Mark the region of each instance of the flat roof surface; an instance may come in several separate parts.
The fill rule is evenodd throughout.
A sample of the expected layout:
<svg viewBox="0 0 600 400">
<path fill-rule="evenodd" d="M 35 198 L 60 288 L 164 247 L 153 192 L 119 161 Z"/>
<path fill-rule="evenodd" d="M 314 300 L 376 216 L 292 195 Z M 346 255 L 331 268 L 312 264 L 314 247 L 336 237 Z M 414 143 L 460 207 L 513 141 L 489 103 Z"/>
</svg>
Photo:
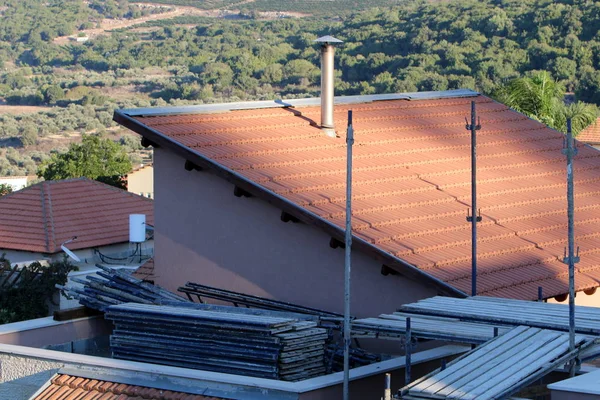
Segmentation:
<svg viewBox="0 0 600 400">
<path fill-rule="evenodd" d="M 589 372 L 585 374 L 571 378 L 548 385 L 549 390 L 591 394 L 596 395 L 600 395 L 600 370 Z"/>
<path fill-rule="evenodd" d="M 566 159 L 562 152 L 564 135 L 486 97 L 472 92 L 445 96 L 443 92 L 412 97 L 385 95 L 380 101 L 336 98 L 335 116 L 338 138 L 326 137 L 319 128 L 320 108 L 309 101 L 293 107 L 269 107 L 256 102 L 257 109 L 226 109 L 227 105 L 201 106 L 197 109 L 126 110 L 117 120 L 151 140 L 234 181 L 247 182 L 264 198 L 284 199 L 294 205 L 291 213 L 314 215 L 314 219 L 300 218 L 320 226 L 333 226 L 342 231 L 345 223 L 346 138 L 346 112 L 353 109 L 355 136 L 353 163 L 353 231 L 363 249 L 374 249 L 390 259 L 401 260 L 433 280 L 469 294 L 471 285 L 471 224 L 465 221 L 471 202 L 470 133 L 465 128 L 465 118 L 470 116 L 471 101 L 475 101 L 482 126 L 478 133 L 478 203 L 483 221 L 478 226 L 478 294 L 519 299 L 536 299 L 540 285 L 546 298 L 568 292 L 568 268 L 562 261 L 567 238 L 566 186 Z M 581 249 L 581 262 L 577 264 L 576 291 L 596 287 L 600 278 L 600 201 L 600 152 L 578 142 L 579 153 L 575 158 L 576 243 Z"/>
</svg>

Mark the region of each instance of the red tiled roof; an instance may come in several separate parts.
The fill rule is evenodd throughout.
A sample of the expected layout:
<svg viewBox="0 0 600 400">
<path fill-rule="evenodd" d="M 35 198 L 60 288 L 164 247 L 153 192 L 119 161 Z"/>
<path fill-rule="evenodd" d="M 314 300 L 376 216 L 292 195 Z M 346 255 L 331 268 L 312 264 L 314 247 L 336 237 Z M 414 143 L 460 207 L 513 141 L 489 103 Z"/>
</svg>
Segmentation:
<svg viewBox="0 0 600 400">
<path fill-rule="evenodd" d="M 141 280 L 150 281 L 155 281 L 154 268 L 154 259 L 150 258 L 143 264 L 132 273 L 133 277 Z"/>
<path fill-rule="evenodd" d="M 300 216 L 307 210 L 343 229 L 345 220 L 345 190 L 346 156 L 345 131 L 347 109 L 354 110 L 355 141 L 353 163 L 353 225 L 355 236 L 369 243 L 365 246 L 390 258 L 394 256 L 415 266 L 420 270 L 466 293 L 470 293 L 471 271 L 471 228 L 465 217 L 470 205 L 470 132 L 465 129 L 465 117 L 470 115 L 470 102 L 475 99 L 483 127 L 478 133 L 478 201 L 483 219 L 479 225 L 478 246 L 478 293 L 484 295 L 535 300 L 538 286 L 542 286 L 545 298 L 568 292 L 567 266 L 561 262 L 567 237 L 566 188 L 566 159 L 562 153 L 563 135 L 484 96 L 413 101 L 393 100 L 335 106 L 335 117 L 339 138 L 328 138 L 318 129 L 320 107 L 275 108 L 242 110 L 211 114 L 189 114 L 121 117 L 123 124 L 166 147 L 187 151 L 188 159 L 207 167 L 250 180 L 256 193 L 276 200 L 274 193 L 296 204 L 292 211 Z M 580 290 L 597 286 L 600 279 L 600 151 L 578 143 L 579 153 L 575 160 L 576 243 L 581 249 L 581 261 L 577 266 L 576 287 Z"/>
<path fill-rule="evenodd" d="M 129 241 L 129 214 L 139 213 L 146 214 L 148 223 L 153 224 L 153 201 L 102 183 L 84 178 L 67 180 L 42 182 L 0 198 L 0 249 L 10 249 L 46 253 L 60 252 L 60 244 L 76 235 L 77 239 L 67 246 L 73 250 L 125 242 Z"/>
<path fill-rule="evenodd" d="M 100 380 L 90 379 L 64 374 L 59 374 L 51 379 L 51 384 L 40 394 L 32 400 L 220 400 L 217 398 L 159 389 Z"/>
<path fill-rule="evenodd" d="M 598 118 L 595 123 L 591 125 L 579 133 L 576 139 L 584 143 L 595 144 L 600 144 L 600 118 Z"/>
</svg>

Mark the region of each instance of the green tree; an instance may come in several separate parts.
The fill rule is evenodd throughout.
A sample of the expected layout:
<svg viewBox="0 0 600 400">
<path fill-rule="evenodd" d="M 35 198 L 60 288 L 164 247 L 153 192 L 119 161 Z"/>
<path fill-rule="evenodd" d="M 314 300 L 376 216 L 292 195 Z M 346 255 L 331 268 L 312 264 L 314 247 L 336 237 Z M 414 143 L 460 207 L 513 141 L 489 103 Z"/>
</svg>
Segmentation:
<svg viewBox="0 0 600 400">
<path fill-rule="evenodd" d="M 7 184 L 0 184 L 0 197 L 11 193 L 13 192 L 13 189 L 11 185 Z"/>
<path fill-rule="evenodd" d="M 57 180 L 81 177 L 85 177 L 103 182 L 124 189 L 123 176 L 131 171 L 131 163 L 124 149 L 109 139 L 103 139 L 95 135 L 84 135 L 81 144 L 71 144 L 67 152 L 52 155 L 50 159 L 40 165 L 37 175 L 47 180 Z"/>
<path fill-rule="evenodd" d="M 78 269 L 69 262 L 66 257 L 61 261 L 54 261 L 45 266 L 38 262 L 19 267 L 11 265 L 10 261 L 1 254 L 0 259 L 0 324 L 8 323 L 48 316 L 48 303 L 54 303 L 53 298 L 56 292 L 55 285 L 64 285 L 67 280 L 68 273 Z"/>
<path fill-rule="evenodd" d="M 553 128 L 565 132 L 566 130 L 566 120 L 570 118 L 572 122 L 573 133 L 577 134 L 596 120 L 597 116 L 597 110 L 595 106 L 580 102 L 567 106 L 564 102 L 565 89 L 560 83 L 556 82 L 548 72 L 542 71 L 523 78 L 518 78 L 511 81 L 496 92 L 496 98 L 501 102 L 516 110 Z"/>
</svg>

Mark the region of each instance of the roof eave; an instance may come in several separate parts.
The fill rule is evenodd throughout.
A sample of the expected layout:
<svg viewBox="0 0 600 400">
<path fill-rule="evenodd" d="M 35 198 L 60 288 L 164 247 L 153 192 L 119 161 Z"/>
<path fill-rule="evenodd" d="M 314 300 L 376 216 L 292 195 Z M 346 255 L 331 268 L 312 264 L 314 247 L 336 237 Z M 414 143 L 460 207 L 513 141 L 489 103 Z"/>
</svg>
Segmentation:
<svg viewBox="0 0 600 400">
<path fill-rule="evenodd" d="M 168 149 L 185 159 L 201 167 L 206 169 L 255 196 L 294 216 L 305 223 L 315 226 L 323 230 L 332 237 L 343 242 L 345 237 L 344 230 L 330 222 L 275 193 L 261 186 L 232 170 L 208 158 L 193 150 L 174 141 L 167 136 L 137 121 L 129 115 L 129 110 L 115 110 L 113 120 L 125 127 L 139 134 L 156 146 Z M 369 255 L 405 276 L 436 288 L 439 294 L 457 297 L 467 297 L 466 293 L 423 271 L 411 264 L 387 252 L 360 238 L 353 235 L 353 247 Z M 135 113 L 139 116 L 144 114 Z"/>
</svg>

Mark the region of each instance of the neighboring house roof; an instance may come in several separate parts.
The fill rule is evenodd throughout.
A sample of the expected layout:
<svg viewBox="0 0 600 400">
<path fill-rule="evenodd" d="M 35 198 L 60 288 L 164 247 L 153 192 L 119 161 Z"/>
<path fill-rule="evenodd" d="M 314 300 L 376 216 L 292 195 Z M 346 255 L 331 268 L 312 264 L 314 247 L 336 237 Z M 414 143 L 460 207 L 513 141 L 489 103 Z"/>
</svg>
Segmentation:
<svg viewBox="0 0 600 400">
<path fill-rule="evenodd" d="M 582 131 L 577 135 L 577 140 L 582 142 L 596 145 L 600 144 L 600 117 L 595 122 L 595 123 L 591 125 Z"/>
<path fill-rule="evenodd" d="M 148 223 L 153 222 L 153 201 L 148 199 L 102 183 L 84 178 L 59 181 L 46 181 L 7 195 L 0 197 L 0 249 L 7 249 L 46 253 L 61 252 L 60 244 L 76 235 L 78 239 L 68 244 L 69 249 L 74 250 L 125 242 L 129 241 L 129 214 L 146 214 Z"/>
<path fill-rule="evenodd" d="M 154 268 L 154 259 L 150 258 L 143 264 L 132 273 L 132 276 L 135 278 L 146 281 L 155 281 Z"/>
<path fill-rule="evenodd" d="M 143 135 L 147 142 L 170 150 L 308 223 L 316 225 L 343 242 L 345 214 L 346 148 L 345 133 L 347 110 L 353 109 L 355 136 L 353 166 L 353 246 L 373 256 L 405 275 L 436 285 L 441 292 L 458 295 L 471 292 L 471 224 L 465 220 L 471 203 L 470 133 L 465 128 L 465 118 L 470 116 L 471 101 L 475 101 L 483 128 L 478 133 L 478 202 L 483 219 L 478 225 L 478 294 L 521 299 L 536 299 L 540 285 L 546 298 L 568 292 L 568 269 L 562 260 L 567 238 L 566 184 L 566 159 L 562 152 L 564 135 L 484 96 L 471 92 L 445 92 L 336 98 L 335 117 L 339 138 L 326 137 L 318 127 L 320 112 L 317 99 L 282 102 L 260 102 L 241 104 L 116 111 L 114 120 Z M 575 163 L 576 244 L 581 247 L 581 262 L 577 265 L 576 290 L 597 287 L 600 280 L 600 201 L 600 152 L 577 142 L 579 150 Z"/>
<path fill-rule="evenodd" d="M 143 386 L 139 386 L 108 381 L 85 378 L 66 374 L 58 374 L 50 380 L 50 385 L 34 398 L 31 400 L 125 400 L 218 400 L 217 398 L 166 390 L 157 389 Z"/>
</svg>

